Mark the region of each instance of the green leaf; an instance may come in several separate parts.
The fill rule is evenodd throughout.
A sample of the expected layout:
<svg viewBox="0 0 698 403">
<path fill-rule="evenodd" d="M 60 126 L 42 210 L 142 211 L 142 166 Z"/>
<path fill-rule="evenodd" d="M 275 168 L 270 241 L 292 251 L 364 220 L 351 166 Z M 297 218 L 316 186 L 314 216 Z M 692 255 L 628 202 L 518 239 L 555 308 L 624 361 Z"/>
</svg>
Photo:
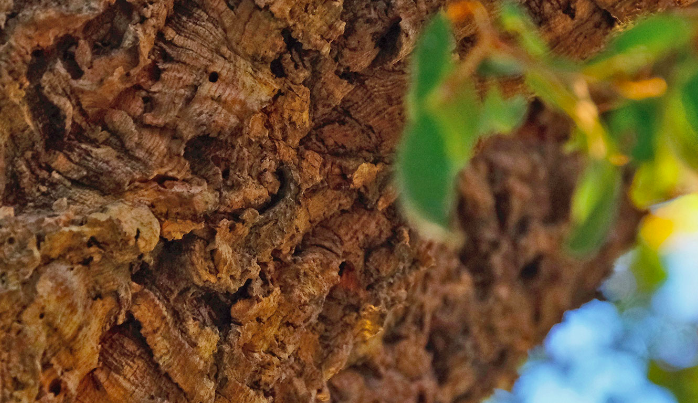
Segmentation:
<svg viewBox="0 0 698 403">
<path fill-rule="evenodd" d="M 666 279 L 667 275 L 659 255 L 657 251 L 648 246 L 644 242 L 640 242 L 636 248 L 631 268 L 636 280 L 638 291 L 648 295 L 654 292 Z"/>
<path fill-rule="evenodd" d="M 522 123 L 528 107 L 528 103 L 523 96 L 518 95 L 508 99 L 504 99 L 498 87 L 492 86 L 485 97 L 480 118 L 480 124 L 479 133 L 485 135 L 495 133 L 508 133 L 512 131 Z"/>
<path fill-rule="evenodd" d="M 445 141 L 438 124 L 434 118 L 426 114 L 420 114 L 408 127 L 398 152 L 396 171 L 401 192 L 402 202 L 408 213 L 437 224 L 443 228 L 447 228 L 451 204 L 454 198 L 454 180 L 455 174 L 449 162 Z"/>
<path fill-rule="evenodd" d="M 635 162 L 643 162 L 653 159 L 655 154 L 655 138 L 657 134 L 660 118 L 660 103 L 655 99 L 650 99 L 639 101 L 632 101 L 620 108 L 610 113 L 608 119 L 608 125 L 609 131 L 615 143 L 620 145 L 622 152 L 630 155 Z"/>
<path fill-rule="evenodd" d="M 550 53 L 549 49 L 545 41 L 541 37 L 537 26 L 533 22 L 524 9 L 518 4 L 512 1 L 504 1 L 501 7 L 498 21 L 504 30 L 516 34 L 519 42 L 524 49 L 532 55 L 537 56 L 545 56 Z"/>
<path fill-rule="evenodd" d="M 572 218 L 574 226 L 567 245 L 571 253 L 578 256 L 583 256 L 593 253 L 602 246 L 616 218 L 618 201 L 621 191 L 621 176 L 618 168 L 604 160 L 592 160 L 586 170 L 574 194 L 572 204 Z"/>
<path fill-rule="evenodd" d="M 585 70 L 588 74 L 601 79 L 609 77 L 619 73 L 633 74 L 641 68 L 652 64 L 674 51 L 685 47 L 691 40 L 694 29 L 687 19 L 677 15 L 665 14 L 661 15 L 654 15 L 639 22 L 628 30 L 622 32 L 611 41 L 603 53 L 589 62 Z"/>
<path fill-rule="evenodd" d="M 535 94 L 548 104 L 561 110 L 572 117 L 576 116 L 577 97 L 572 92 L 559 78 L 538 70 L 529 70 L 526 74 L 526 84 L 532 89 Z"/>
<path fill-rule="evenodd" d="M 655 362 L 651 362 L 649 367 L 648 378 L 653 382 L 661 386 L 666 388 L 672 392 L 680 403 L 693 403 L 698 401 L 698 367 L 694 367 L 681 370 L 669 370 L 664 368 Z"/>
<path fill-rule="evenodd" d="M 563 81 L 562 77 L 550 74 L 538 69 L 529 69 L 526 75 L 526 83 L 534 92 L 540 98 L 551 106 L 555 107 L 566 113 L 576 124 L 579 134 L 583 134 L 583 138 L 577 138 L 576 140 L 586 140 L 576 142 L 576 145 L 585 147 L 587 153 L 596 158 L 605 158 L 612 149 L 613 144 L 609 144 L 609 137 L 606 129 L 598 117 L 598 111 L 590 99 L 578 98 L 569 87 L 572 83 Z"/>
<path fill-rule="evenodd" d="M 696 117 L 692 115 L 696 106 L 690 98 L 692 92 L 697 90 L 690 88 L 685 88 L 694 85 L 693 81 L 696 77 L 691 77 L 680 89 L 677 93 L 670 97 L 668 101 L 664 130 L 664 136 L 671 145 L 672 148 L 684 163 L 693 169 L 698 171 L 698 127 L 694 126 L 693 121 Z"/>
<path fill-rule="evenodd" d="M 681 99 L 683 104 L 687 119 L 691 126 L 694 132 L 698 133 L 698 70 L 687 81 L 682 87 L 680 91 Z M 694 140 L 698 141 L 698 137 Z"/>
<path fill-rule="evenodd" d="M 657 149 L 653 160 L 642 163 L 635 173 L 630 191 L 630 197 L 633 202 L 638 208 L 643 209 L 647 208 L 659 202 L 665 201 L 672 196 L 673 191 L 679 183 L 680 167 L 679 163 L 664 143 Z"/>
<path fill-rule="evenodd" d="M 453 151 L 459 148 L 443 122 L 444 118 L 434 114 L 430 109 L 430 97 L 454 68 L 453 54 L 454 44 L 448 20 L 443 13 L 438 13 L 428 24 L 417 43 L 413 56 L 410 91 L 408 95 L 409 105 L 408 111 L 410 118 L 397 154 L 396 174 L 401 193 L 401 200 L 407 214 L 424 223 L 433 223 L 445 230 L 448 226 L 448 219 L 451 204 L 453 200 L 454 172 L 452 160 L 458 157 Z"/>
<path fill-rule="evenodd" d="M 520 61 L 509 55 L 498 53 L 496 53 L 491 55 L 480 63 L 477 73 L 482 76 L 507 77 L 523 75 L 525 70 Z"/>
<path fill-rule="evenodd" d="M 428 112 L 435 118 L 438 124 L 446 145 L 448 158 L 453 170 L 458 170 L 464 166 L 472 155 L 472 151 L 478 140 L 478 131 L 479 123 L 482 117 L 481 108 L 474 84 L 470 79 L 460 87 L 458 92 L 451 99 L 438 105 L 433 105 Z"/>
<path fill-rule="evenodd" d="M 608 47 L 608 52 L 615 55 L 626 54 L 633 52 L 637 52 L 652 55 L 660 54 L 667 52 L 667 48 L 674 49 L 682 47 L 690 42 L 691 27 L 689 21 L 681 16 L 669 14 L 661 14 L 652 16 L 641 21 L 629 29 L 624 31 L 612 40 Z"/>
<path fill-rule="evenodd" d="M 448 19 L 441 11 L 428 24 L 418 41 L 413 54 L 412 73 L 412 83 L 409 97 L 413 108 L 419 109 L 423 107 L 430 93 L 440 85 L 444 79 L 453 69 L 455 64 L 452 57 L 455 46 Z"/>
</svg>

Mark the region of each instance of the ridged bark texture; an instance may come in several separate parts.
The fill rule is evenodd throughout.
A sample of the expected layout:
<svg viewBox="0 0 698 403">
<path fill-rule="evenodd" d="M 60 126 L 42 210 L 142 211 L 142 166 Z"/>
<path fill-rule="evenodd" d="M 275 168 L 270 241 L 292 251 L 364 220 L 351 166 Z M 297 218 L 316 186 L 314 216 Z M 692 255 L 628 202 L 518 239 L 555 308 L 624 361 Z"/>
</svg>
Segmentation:
<svg viewBox="0 0 698 403">
<path fill-rule="evenodd" d="M 433 0 L 0 0 L 0 402 L 159 402 L 224 403 L 359 402 L 382 403 L 477 402 L 496 386 L 509 386 L 527 349 L 538 343 L 563 312 L 590 299 L 616 256 L 632 242 L 639 214 L 624 204 L 619 222 L 600 255 L 581 261 L 566 255 L 561 245 L 569 228 L 569 199 L 581 168 L 581 158 L 561 151 L 570 129 L 566 120 L 536 104 L 527 123 L 516 136 L 488 140 L 459 180 L 458 219 L 467 237 L 463 249 L 455 252 L 424 240 L 399 216 L 390 170 L 405 118 L 403 106 L 409 56 L 425 19 L 444 4 Z M 555 51 L 582 58 L 599 49 L 613 27 L 645 13 L 692 2 L 675 0 L 524 0 Z M 477 39 L 467 22 L 456 30 L 462 54 Z"/>
</svg>

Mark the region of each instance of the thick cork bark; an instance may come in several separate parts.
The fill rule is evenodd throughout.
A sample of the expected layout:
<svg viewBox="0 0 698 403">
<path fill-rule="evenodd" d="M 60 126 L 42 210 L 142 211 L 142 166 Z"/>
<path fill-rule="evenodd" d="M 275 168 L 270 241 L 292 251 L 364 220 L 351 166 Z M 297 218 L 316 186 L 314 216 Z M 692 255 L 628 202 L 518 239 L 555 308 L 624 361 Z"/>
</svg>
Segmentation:
<svg viewBox="0 0 698 403">
<path fill-rule="evenodd" d="M 639 214 L 625 204 L 618 225 L 600 254 L 581 262 L 565 254 L 562 244 L 569 229 L 568 203 L 583 162 L 561 150 L 570 130 L 567 120 L 535 104 L 528 122 L 516 136 L 489 140 L 459 179 L 458 219 L 467 239 L 458 252 L 423 240 L 399 215 L 390 170 L 405 118 L 403 106 L 409 56 L 425 19 L 444 4 L 433 0 L 0 0 L 0 375 L 0 402 L 172 402 L 211 403 L 372 402 L 474 402 L 514 380 L 517 365 L 565 311 L 591 299 L 617 255 L 632 242 Z M 524 2 L 556 51 L 581 59 L 598 50 L 614 27 L 646 13 L 693 2 L 686 0 L 533 0 Z M 467 23 L 455 32 L 463 54 L 477 38 Z"/>
</svg>

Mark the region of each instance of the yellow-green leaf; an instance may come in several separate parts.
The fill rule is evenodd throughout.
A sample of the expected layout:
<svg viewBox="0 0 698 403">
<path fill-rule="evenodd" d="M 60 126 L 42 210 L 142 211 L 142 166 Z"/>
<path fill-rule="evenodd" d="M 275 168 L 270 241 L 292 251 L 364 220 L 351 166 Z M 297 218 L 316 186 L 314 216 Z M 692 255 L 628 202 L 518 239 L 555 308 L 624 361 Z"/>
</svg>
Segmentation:
<svg viewBox="0 0 698 403">
<path fill-rule="evenodd" d="M 683 86 L 681 90 L 681 96 L 685 111 L 686 111 L 686 117 L 696 132 L 698 132 L 698 70 Z"/>
<path fill-rule="evenodd" d="M 645 242 L 640 242 L 636 248 L 634 258 L 631 267 L 631 269 L 635 277 L 638 291 L 648 295 L 655 291 L 666 279 L 667 275 L 660 258 L 658 251 L 650 247 Z"/>
<path fill-rule="evenodd" d="M 630 191 L 630 198 L 637 207 L 643 209 L 659 202 L 665 201 L 672 196 L 674 190 L 679 183 L 681 167 L 675 156 L 667 149 L 666 145 L 662 145 L 656 150 L 654 159 L 641 164 L 635 173 Z"/>
<path fill-rule="evenodd" d="M 678 157 L 691 168 L 698 171 L 698 127 L 694 126 L 691 121 L 693 120 L 691 108 L 696 107 L 688 100 L 689 96 L 684 94 L 693 90 L 688 90 L 684 87 L 681 92 L 670 98 L 668 103 L 663 135 L 668 141 Z"/>
<path fill-rule="evenodd" d="M 592 253 L 602 246 L 616 218 L 618 201 L 621 191 L 621 176 L 618 168 L 604 160 L 592 160 L 583 175 L 573 197 L 572 206 L 572 218 L 574 227 L 568 241 L 568 247 L 573 254 L 580 256 Z"/>
<path fill-rule="evenodd" d="M 521 45 L 526 51 L 535 56 L 544 56 L 550 53 L 549 48 L 538 32 L 538 28 L 533 22 L 524 9 L 518 4 L 512 1 L 506 1 L 502 3 L 499 16 L 499 23 L 504 30 L 516 34 Z"/>
<path fill-rule="evenodd" d="M 463 167 L 472 155 L 472 150 L 477 142 L 479 122 L 482 118 L 481 108 L 473 82 L 467 81 L 461 85 L 458 92 L 450 99 L 440 105 L 434 104 L 428 111 L 435 119 L 438 124 L 446 145 L 447 153 L 452 169 L 457 170 Z"/>
<path fill-rule="evenodd" d="M 567 86 L 558 77 L 551 77 L 542 71 L 534 70 L 529 70 L 526 74 L 526 83 L 534 92 L 537 96 L 550 105 L 557 108 L 573 117 L 576 116 L 577 98 Z"/>
<path fill-rule="evenodd" d="M 670 390 L 676 397 L 679 403 L 691 403 L 698 402 L 698 367 L 695 367 L 681 370 L 673 371 L 665 369 L 653 361 L 649 367 L 648 378 L 653 382 Z"/>
<path fill-rule="evenodd" d="M 694 29 L 687 19 L 677 15 L 665 14 L 648 17 L 629 29 L 622 32 L 611 41 L 603 53 L 589 62 L 584 72 L 599 79 L 603 79 L 618 74 L 632 75 L 640 69 L 653 63 L 672 52 L 685 46 L 691 41 Z"/>
<path fill-rule="evenodd" d="M 528 103 L 523 96 L 518 95 L 508 99 L 504 99 L 498 87 L 494 86 L 487 92 L 482 108 L 480 120 L 479 134 L 485 135 L 495 133 L 500 133 L 505 134 L 510 132 L 521 124 L 526 114 Z"/>
</svg>

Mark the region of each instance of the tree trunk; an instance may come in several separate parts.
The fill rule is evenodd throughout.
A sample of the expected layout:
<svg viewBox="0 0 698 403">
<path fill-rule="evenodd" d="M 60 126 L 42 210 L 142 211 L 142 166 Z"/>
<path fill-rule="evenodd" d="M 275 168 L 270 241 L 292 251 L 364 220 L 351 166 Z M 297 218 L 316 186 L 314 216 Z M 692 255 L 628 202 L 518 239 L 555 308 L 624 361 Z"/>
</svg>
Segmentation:
<svg viewBox="0 0 698 403">
<path fill-rule="evenodd" d="M 455 252 L 422 239 L 398 214 L 390 169 L 404 119 L 402 98 L 406 85 L 406 61 L 425 19 L 443 4 L 435 0 L 0 0 L 0 401 L 5 402 L 382 402 L 477 402 L 496 386 L 509 386 L 528 349 L 539 342 L 565 311 L 591 299 L 615 257 L 633 241 L 639 214 L 626 203 L 617 226 L 600 254 L 581 262 L 565 254 L 561 245 L 569 228 L 569 201 L 582 163 L 579 157 L 561 151 L 570 128 L 567 120 L 534 103 L 528 123 L 514 137 L 490 139 L 460 178 L 459 220 L 467 237 L 464 249 Z M 687 4 L 693 0 L 531 0 L 525 2 L 556 51 L 582 58 L 597 50 L 613 27 L 639 14 Z M 456 29 L 462 53 L 475 40 L 471 26 Z"/>
</svg>

